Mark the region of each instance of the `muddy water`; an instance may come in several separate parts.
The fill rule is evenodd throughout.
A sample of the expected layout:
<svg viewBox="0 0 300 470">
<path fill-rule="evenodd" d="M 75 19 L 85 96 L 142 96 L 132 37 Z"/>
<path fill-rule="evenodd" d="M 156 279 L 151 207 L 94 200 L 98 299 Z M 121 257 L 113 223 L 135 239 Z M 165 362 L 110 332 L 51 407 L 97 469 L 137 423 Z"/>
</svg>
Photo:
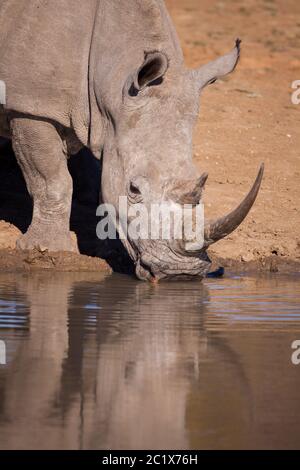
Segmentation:
<svg viewBox="0 0 300 470">
<path fill-rule="evenodd" d="M 300 366 L 291 364 L 292 342 L 300 338 L 300 277 L 231 277 L 221 280 L 208 280 L 202 285 L 198 283 L 174 283 L 151 286 L 117 274 L 109 277 L 99 274 L 40 274 L 31 275 L 0 274 L 0 340 L 5 341 L 7 365 L 0 365 L 0 449 L 60 448 L 64 449 L 215 448 L 300 448 Z"/>
</svg>

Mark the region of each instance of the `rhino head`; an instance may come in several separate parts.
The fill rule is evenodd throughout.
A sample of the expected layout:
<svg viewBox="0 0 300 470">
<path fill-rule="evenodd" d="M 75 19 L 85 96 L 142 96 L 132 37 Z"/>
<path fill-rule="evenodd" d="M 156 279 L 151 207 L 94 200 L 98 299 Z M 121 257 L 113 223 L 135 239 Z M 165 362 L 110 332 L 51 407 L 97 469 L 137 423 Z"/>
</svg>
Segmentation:
<svg viewBox="0 0 300 470">
<path fill-rule="evenodd" d="M 203 89 L 210 84 L 233 71 L 239 59 L 241 42 L 237 40 L 234 49 L 226 55 L 195 70 L 189 70 L 181 63 L 173 63 L 164 51 L 148 51 L 139 65 L 131 70 L 119 89 L 119 99 L 107 105 L 102 95 L 98 101 L 102 111 L 107 117 L 106 137 L 103 154 L 102 195 L 104 202 L 112 204 L 118 210 L 119 196 L 126 196 L 130 207 L 142 203 L 147 207 L 164 201 L 171 204 L 191 204 L 195 209 L 201 201 L 207 174 L 198 175 L 192 159 L 192 140 L 193 130 L 199 114 L 199 98 Z M 136 265 L 136 273 L 139 279 L 156 279 L 203 276 L 209 271 L 210 263 L 206 250 L 209 246 L 234 231 L 244 219 L 253 205 L 259 190 L 263 174 L 262 166 L 255 182 L 249 193 L 240 205 L 229 214 L 216 220 L 205 222 L 203 245 L 184 240 L 144 239 L 132 239 L 128 237 L 124 242 L 126 248 Z"/>
</svg>

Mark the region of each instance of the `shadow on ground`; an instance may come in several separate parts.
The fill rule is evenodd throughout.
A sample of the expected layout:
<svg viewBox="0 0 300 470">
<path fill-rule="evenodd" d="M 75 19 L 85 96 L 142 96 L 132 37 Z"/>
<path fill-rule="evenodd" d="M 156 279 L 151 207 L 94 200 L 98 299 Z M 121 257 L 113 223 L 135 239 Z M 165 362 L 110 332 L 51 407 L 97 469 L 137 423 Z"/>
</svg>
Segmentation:
<svg viewBox="0 0 300 470">
<path fill-rule="evenodd" d="M 96 226 L 100 219 L 96 217 L 96 211 L 99 201 L 101 174 L 101 163 L 95 159 L 88 149 L 83 149 L 78 155 L 71 157 L 68 164 L 73 180 L 74 188 L 71 219 L 71 230 L 75 232 L 77 237 L 80 253 L 89 256 L 98 257 L 107 261 L 114 271 L 129 274 L 133 273 L 133 264 L 119 240 L 100 241 L 96 235 Z M 27 189 L 22 173 L 17 163 L 10 143 L 0 143 L 0 220 L 10 223 L 17 227 L 21 232 L 25 233 L 31 221 L 32 213 L 32 201 Z"/>
</svg>

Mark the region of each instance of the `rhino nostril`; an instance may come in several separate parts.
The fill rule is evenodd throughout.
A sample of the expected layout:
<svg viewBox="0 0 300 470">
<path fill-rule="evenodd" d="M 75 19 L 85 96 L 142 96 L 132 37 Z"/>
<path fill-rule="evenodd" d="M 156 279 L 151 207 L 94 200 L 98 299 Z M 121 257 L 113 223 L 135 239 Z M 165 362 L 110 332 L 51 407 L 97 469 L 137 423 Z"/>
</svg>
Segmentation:
<svg viewBox="0 0 300 470">
<path fill-rule="evenodd" d="M 139 260 L 136 265 L 136 274 L 139 279 L 142 280 L 152 281 L 153 279 L 153 275 L 151 271 L 148 266 L 147 266 L 140 260 Z"/>
</svg>

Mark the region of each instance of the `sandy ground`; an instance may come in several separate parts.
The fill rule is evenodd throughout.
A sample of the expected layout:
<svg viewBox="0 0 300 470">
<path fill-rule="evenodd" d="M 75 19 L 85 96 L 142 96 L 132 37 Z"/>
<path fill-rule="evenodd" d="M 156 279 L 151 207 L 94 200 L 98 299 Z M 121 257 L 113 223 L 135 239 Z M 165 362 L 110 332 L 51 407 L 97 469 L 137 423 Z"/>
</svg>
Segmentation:
<svg viewBox="0 0 300 470">
<path fill-rule="evenodd" d="M 229 0 L 223 1 L 201 0 L 167 0 L 166 2 L 179 34 L 188 66 L 195 67 L 223 54 L 233 46 L 235 38 L 239 37 L 243 40 L 241 61 L 234 74 L 205 90 L 202 97 L 201 113 L 194 139 L 194 157 L 200 171 L 208 171 L 210 176 L 206 191 L 206 216 L 211 217 L 228 212 L 240 201 L 251 186 L 261 162 L 265 162 L 266 171 L 262 189 L 254 208 L 242 226 L 232 235 L 212 248 L 210 254 L 216 264 L 222 262 L 225 266 L 254 267 L 275 271 L 283 265 L 285 270 L 294 270 L 300 260 L 300 213 L 299 209 L 300 193 L 299 179 L 300 175 L 300 105 L 291 104 L 292 82 L 300 79 L 300 0 Z M 0 269 L 20 267 L 28 269 L 41 266 L 50 269 L 107 269 L 105 263 L 90 257 L 71 255 L 56 255 L 54 262 L 49 254 L 41 253 L 17 255 L 14 250 L 16 240 L 21 230 L 25 231 L 30 219 L 30 201 L 24 187 L 19 191 L 22 179 L 9 152 L 0 149 L 0 220 Z M 74 198 L 72 226 L 79 237 L 81 252 L 94 256 L 103 254 L 103 249 L 98 249 L 94 238 L 95 224 L 95 201 L 89 196 Z M 79 183 L 83 194 L 86 183 Z M 118 262 L 122 264 L 121 254 Z"/>
</svg>

